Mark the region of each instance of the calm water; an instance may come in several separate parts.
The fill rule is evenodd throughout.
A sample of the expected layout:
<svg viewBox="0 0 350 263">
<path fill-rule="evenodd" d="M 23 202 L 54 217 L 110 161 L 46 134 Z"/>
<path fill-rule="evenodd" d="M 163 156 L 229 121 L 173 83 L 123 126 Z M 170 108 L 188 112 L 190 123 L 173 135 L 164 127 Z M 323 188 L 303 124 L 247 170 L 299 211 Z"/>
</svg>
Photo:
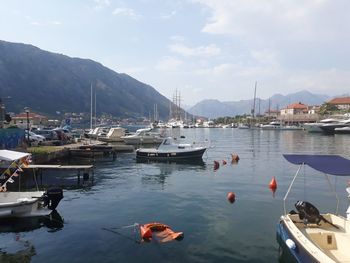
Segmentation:
<svg viewBox="0 0 350 263">
<path fill-rule="evenodd" d="M 275 231 L 280 216 L 283 211 L 282 199 L 297 168 L 283 160 L 282 153 L 316 153 L 339 154 L 350 158 L 350 135 L 325 136 L 298 131 L 272 131 L 225 129 L 187 129 L 180 132 L 188 142 L 209 140 L 213 147 L 203 157 L 203 163 L 193 164 L 158 163 L 137 163 L 134 153 L 119 154 L 117 160 L 104 159 L 95 163 L 94 181 L 93 185 L 79 188 L 66 186 L 64 197 L 58 208 L 59 215 L 64 219 L 63 225 L 36 221 L 9 223 L 2 227 L 0 235 L 0 262 L 7 262 L 61 262 L 203 262 L 278 262 L 278 248 Z M 334 212 L 335 200 L 323 175 L 306 168 L 296 182 L 289 199 L 288 210 L 292 209 L 295 200 L 307 200 L 313 203 L 322 211 L 329 210 Z M 162 222 L 169 225 L 176 231 L 182 231 L 186 234 L 184 240 L 165 243 L 138 243 L 139 239 L 132 228 L 121 228 L 136 223 L 145 223 L 154 221 Z M 341 199 L 340 213 L 344 215 L 348 204 L 345 189 L 347 185 L 348 178 L 331 178 Z M 75 174 L 60 175 L 46 172 L 44 178 L 55 177 L 58 184 L 75 183 Z M 278 188 L 274 195 L 267 186 L 274 175 L 277 180 Z M 213 160 L 227 160 L 228 164 L 213 171 Z M 236 202 L 231 204 L 225 199 L 228 191 L 236 192 Z M 230 164 L 230 153 L 237 153 L 241 159 L 238 164 Z"/>
</svg>

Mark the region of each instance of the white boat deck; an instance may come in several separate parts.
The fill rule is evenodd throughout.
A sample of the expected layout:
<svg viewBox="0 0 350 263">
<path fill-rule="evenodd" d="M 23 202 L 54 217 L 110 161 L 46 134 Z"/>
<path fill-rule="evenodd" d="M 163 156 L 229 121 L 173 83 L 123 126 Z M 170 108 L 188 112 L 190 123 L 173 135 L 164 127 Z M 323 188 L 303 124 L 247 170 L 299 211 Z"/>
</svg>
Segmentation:
<svg viewBox="0 0 350 263">
<path fill-rule="evenodd" d="M 330 214 L 325 214 L 324 217 L 328 220 L 340 228 L 338 229 L 328 223 L 323 222 L 321 221 L 320 225 L 312 224 L 305 224 L 301 222 L 295 217 L 291 216 L 297 227 L 303 234 L 306 237 L 318 248 L 324 253 L 333 261 L 329 262 L 335 262 L 350 263 L 350 248 L 349 250 L 350 238 L 349 232 L 350 226 L 350 222 L 344 218 L 335 216 Z M 319 254 L 315 249 L 313 253 Z"/>
</svg>

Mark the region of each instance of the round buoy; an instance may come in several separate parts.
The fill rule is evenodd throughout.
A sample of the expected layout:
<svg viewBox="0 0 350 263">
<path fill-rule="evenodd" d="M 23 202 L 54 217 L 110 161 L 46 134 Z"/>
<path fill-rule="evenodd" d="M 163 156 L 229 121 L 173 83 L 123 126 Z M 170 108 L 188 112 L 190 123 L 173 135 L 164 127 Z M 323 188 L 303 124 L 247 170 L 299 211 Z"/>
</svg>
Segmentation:
<svg viewBox="0 0 350 263">
<path fill-rule="evenodd" d="M 276 190 L 277 188 L 277 183 L 275 177 L 273 177 L 269 184 L 269 188 L 273 190 Z"/>
<path fill-rule="evenodd" d="M 214 170 L 215 170 L 219 169 L 220 165 L 221 164 L 217 161 L 214 161 Z"/>
<path fill-rule="evenodd" d="M 224 160 L 222 160 L 222 164 L 225 165 L 228 163 Z"/>
<path fill-rule="evenodd" d="M 232 192 L 228 192 L 227 196 L 227 200 L 231 203 L 234 203 L 235 201 L 235 194 Z"/>
</svg>

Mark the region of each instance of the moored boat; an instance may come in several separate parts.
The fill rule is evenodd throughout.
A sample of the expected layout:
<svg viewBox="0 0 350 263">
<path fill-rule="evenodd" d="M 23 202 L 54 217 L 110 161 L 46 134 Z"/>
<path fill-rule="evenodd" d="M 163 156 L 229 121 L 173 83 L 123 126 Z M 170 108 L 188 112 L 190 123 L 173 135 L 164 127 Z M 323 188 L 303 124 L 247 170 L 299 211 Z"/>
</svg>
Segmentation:
<svg viewBox="0 0 350 263">
<path fill-rule="evenodd" d="M 6 150 L 0 150 L 0 161 L 4 163 L 7 167 L 1 175 L 0 194 L 0 218 L 15 217 L 25 217 L 49 215 L 56 208 L 63 197 L 63 193 L 61 188 L 52 188 L 45 191 L 34 191 L 22 192 L 24 191 L 13 192 L 7 190 L 7 184 L 13 184 L 19 177 L 22 169 L 28 165 L 31 154 Z"/>
<path fill-rule="evenodd" d="M 176 143 L 172 137 L 164 138 L 162 142 L 157 148 L 140 148 L 136 150 L 136 156 L 138 159 L 161 160 L 168 160 L 189 159 L 201 159 L 203 155 L 207 148 L 206 146 L 200 146 L 196 144 L 180 144 Z"/>
<path fill-rule="evenodd" d="M 335 214 L 329 213 L 320 213 L 316 207 L 307 201 L 298 201 L 294 204 L 297 211 L 292 210 L 288 214 L 286 211 L 286 200 L 294 182 L 303 166 L 307 165 L 325 174 L 330 185 L 328 174 L 332 175 L 341 176 L 350 175 L 350 160 L 344 158 L 336 155 L 297 155 L 289 154 L 284 156 L 289 162 L 300 165 L 284 198 L 284 212 L 277 227 L 277 240 L 283 252 L 288 254 L 295 262 L 350 262 L 350 253 L 348 247 L 350 240 L 350 221 L 342 216 L 338 215 L 338 210 Z M 339 201 L 337 197 L 337 210 Z"/>
<path fill-rule="evenodd" d="M 123 139 L 126 144 L 136 145 L 145 144 L 160 144 L 163 140 L 163 138 L 160 133 L 154 132 L 153 133 L 151 128 L 146 128 L 142 129 L 138 129 L 134 134 L 120 137 Z"/>
</svg>

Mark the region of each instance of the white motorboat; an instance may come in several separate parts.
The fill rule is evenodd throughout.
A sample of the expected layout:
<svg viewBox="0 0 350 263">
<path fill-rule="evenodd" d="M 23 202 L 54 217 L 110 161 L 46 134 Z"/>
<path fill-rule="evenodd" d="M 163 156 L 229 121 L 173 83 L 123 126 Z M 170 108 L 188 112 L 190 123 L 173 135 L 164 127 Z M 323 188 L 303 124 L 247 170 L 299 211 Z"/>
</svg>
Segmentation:
<svg viewBox="0 0 350 263">
<path fill-rule="evenodd" d="M 304 123 L 303 126 L 308 132 L 313 133 L 323 132 L 322 128 L 320 127 L 326 124 L 335 123 L 339 121 L 339 119 L 329 118 L 326 119 L 324 119 L 318 122 L 316 122 Z"/>
<path fill-rule="evenodd" d="M 348 126 L 339 128 L 335 128 L 334 131 L 336 134 L 350 134 L 350 125 Z"/>
<path fill-rule="evenodd" d="M 125 129 L 121 127 L 113 127 L 109 129 L 108 133 L 104 136 L 98 136 L 98 140 L 105 142 L 121 142 L 125 141 L 121 138 L 124 136 L 125 136 L 126 129 Z"/>
<path fill-rule="evenodd" d="M 261 129 L 266 130 L 272 130 L 281 129 L 282 126 L 280 122 L 276 121 L 273 121 L 268 124 L 262 124 L 260 127 Z"/>
<path fill-rule="evenodd" d="M 160 144 L 163 140 L 163 138 L 160 133 L 154 132 L 153 133 L 151 128 L 146 128 L 142 129 L 138 129 L 134 134 L 120 137 L 123 139 L 126 144 L 136 145 L 147 144 Z"/>
<path fill-rule="evenodd" d="M 13 192 L 7 191 L 8 184 L 14 183 L 19 178 L 23 168 L 27 166 L 30 160 L 31 155 L 29 153 L 25 153 L 7 150 L 0 150 L 0 162 L 7 167 L 0 176 L 0 218 L 15 217 L 25 217 L 49 215 L 54 210 L 55 210 L 60 201 L 63 197 L 63 193 L 61 188 L 52 188 L 45 191 L 38 191 L 22 192 L 24 191 Z M 19 187 L 20 183 L 18 183 Z"/>
<path fill-rule="evenodd" d="M 174 160 L 185 159 L 190 160 L 197 159 L 201 159 L 203 155 L 207 148 L 206 146 L 200 146 L 195 143 L 191 144 L 180 144 L 176 143 L 172 137 L 169 137 L 164 139 L 160 145 L 156 148 L 140 148 L 136 150 L 136 159 L 161 160 Z"/>
<path fill-rule="evenodd" d="M 350 237 L 350 220 L 338 214 L 337 210 L 335 214 L 331 213 L 320 213 L 316 207 L 307 201 L 298 201 L 294 204 L 297 211 L 292 210 L 288 214 L 286 211 L 286 200 L 295 180 L 303 166 L 307 165 L 318 171 L 324 173 L 333 191 L 333 188 L 327 174 L 341 176 L 350 175 L 350 160 L 344 158 L 336 155 L 299 155 L 289 154 L 284 156 L 288 161 L 300 166 L 292 181 L 284 198 L 284 213 L 281 217 L 277 229 L 277 240 L 282 250 L 282 258 L 286 256 L 292 257 L 294 262 L 350 262 L 350 253 L 349 249 Z M 337 203 L 337 209 L 338 211 L 339 200 L 336 195 Z"/>
<path fill-rule="evenodd" d="M 347 120 L 340 120 L 337 122 L 333 123 L 325 124 L 319 127 L 323 130 L 324 133 L 329 134 L 334 134 L 337 128 L 338 131 L 340 129 L 338 128 L 349 127 L 350 127 L 350 119 L 345 119 Z"/>
</svg>

